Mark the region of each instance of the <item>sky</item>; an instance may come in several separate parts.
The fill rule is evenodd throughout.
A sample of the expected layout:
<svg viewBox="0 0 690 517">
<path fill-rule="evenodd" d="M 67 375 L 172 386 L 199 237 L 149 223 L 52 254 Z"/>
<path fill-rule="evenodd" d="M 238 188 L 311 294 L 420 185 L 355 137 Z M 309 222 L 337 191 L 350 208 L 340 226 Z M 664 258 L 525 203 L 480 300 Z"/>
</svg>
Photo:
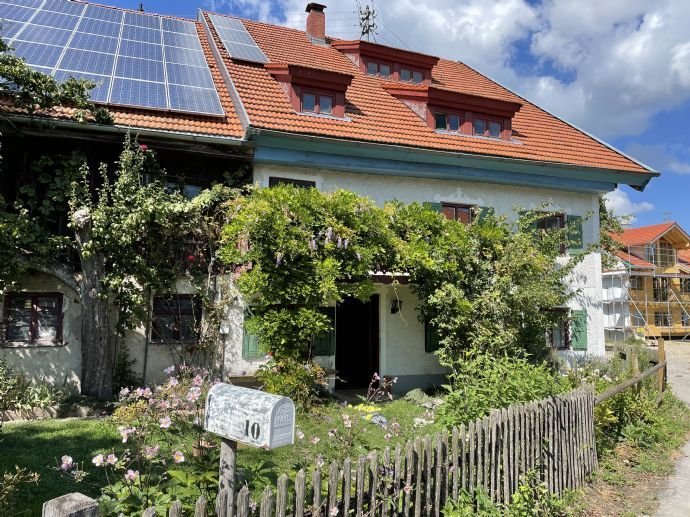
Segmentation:
<svg viewBox="0 0 690 517">
<path fill-rule="evenodd" d="M 375 2 L 377 31 L 374 39 L 383 44 L 410 49 L 464 62 L 542 107 L 603 140 L 661 173 L 641 194 L 624 185 L 607 196 L 609 205 L 619 215 L 628 215 L 633 226 L 676 220 L 690 232 L 690 35 L 690 0 L 360 0 L 361 7 Z M 199 8 L 300 28 L 304 27 L 306 0 L 143 0 L 145 11 L 194 18 Z M 356 39 L 360 36 L 356 0 L 319 0 L 326 5 L 327 33 L 331 36 Z M 141 0 L 100 0 L 105 4 L 138 9 Z"/>
</svg>

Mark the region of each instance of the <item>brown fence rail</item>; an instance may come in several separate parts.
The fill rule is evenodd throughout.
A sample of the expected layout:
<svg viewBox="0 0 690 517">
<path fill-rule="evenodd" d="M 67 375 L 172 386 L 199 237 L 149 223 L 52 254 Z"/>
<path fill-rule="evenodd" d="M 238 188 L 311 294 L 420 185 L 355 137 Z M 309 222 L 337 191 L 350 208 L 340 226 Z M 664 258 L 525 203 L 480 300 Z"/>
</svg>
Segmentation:
<svg viewBox="0 0 690 517">
<path fill-rule="evenodd" d="M 267 486 L 258 504 L 251 501 L 248 487 L 244 487 L 236 494 L 221 490 L 214 505 L 201 497 L 196 504 L 195 516 L 246 517 L 253 515 L 264 517 L 346 516 L 352 513 L 356 516 L 438 516 L 448 500 L 457 499 L 461 490 L 472 491 L 480 486 L 497 502 L 508 501 L 518 487 L 523 474 L 534 470 L 554 494 L 582 486 L 589 474 L 597 470 L 593 412 L 595 397 L 592 387 L 583 387 L 566 394 L 532 403 L 514 405 L 502 410 L 494 410 L 489 416 L 432 436 L 428 435 L 397 446 L 339 463 L 334 462 L 324 469 L 316 468 L 310 473 L 300 470 L 291 484 L 286 475 L 280 477 L 275 488 Z M 96 503 L 89 511 L 81 494 L 70 494 L 45 503 L 43 516 L 98 516 Z M 167 511 L 169 516 L 184 515 L 178 502 Z M 69 497 L 78 497 L 78 514 L 70 510 Z M 156 516 L 155 509 L 148 509 L 143 515 Z"/>
</svg>

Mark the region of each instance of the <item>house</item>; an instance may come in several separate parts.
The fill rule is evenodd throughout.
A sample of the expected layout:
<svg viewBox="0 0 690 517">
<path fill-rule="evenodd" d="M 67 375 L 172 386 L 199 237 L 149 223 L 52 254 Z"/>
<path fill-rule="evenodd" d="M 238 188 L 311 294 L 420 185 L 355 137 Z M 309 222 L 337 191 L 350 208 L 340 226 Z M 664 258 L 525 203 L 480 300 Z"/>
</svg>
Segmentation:
<svg viewBox="0 0 690 517">
<path fill-rule="evenodd" d="M 690 335 L 690 235 L 674 221 L 628 229 L 613 237 L 620 243 L 620 249 L 616 252 L 614 268 L 603 272 L 604 308 L 606 341 L 621 342 L 630 337 L 639 336 L 644 338 L 687 339 Z"/>
<path fill-rule="evenodd" d="M 571 280 L 576 294 L 570 306 L 559 308 L 568 317 L 548 335 L 553 347 L 572 353 L 604 354 L 601 254 L 590 249 L 599 239 L 598 197 L 624 183 L 641 191 L 658 173 L 542 109 L 463 63 L 365 41 L 328 38 L 325 5 L 308 3 L 304 31 L 201 11 L 196 22 L 63 0 L 23 0 L 10 6 L 0 3 L 0 16 L 13 21 L 4 36 L 31 65 L 62 78 L 71 75 L 93 78 L 100 84 L 93 99 L 108 106 L 115 116 L 115 126 L 80 125 L 51 114 L 46 125 L 17 113 L 17 135 L 6 135 L 27 147 L 35 138 L 61 149 L 97 144 L 114 148 L 128 127 L 140 133 L 145 142 L 159 150 L 163 165 L 173 174 L 194 178 L 201 169 L 207 173 L 200 183 L 244 163 L 251 165 L 251 182 L 268 187 L 283 182 L 327 191 L 343 187 L 381 203 L 390 200 L 430 202 L 447 216 L 467 224 L 483 209 L 515 219 L 515 208 L 530 209 L 548 202 L 557 215 L 539 222 L 545 229 L 572 224 L 578 231 L 572 247 L 564 255 L 587 253 Z M 417 317 L 415 297 L 410 287 L 379 277 L 376 294 L 366 303 L 348 300 L 331 309 L 336 328 L 331 336 L 316 343 L 316 360 L 346 380 L 349 387 L 365 386 L 373 372 L 399 377 L 399 390 L 442 383 L 445 373 L 435 358 L 433 340 Z M 25 291 L 62 293 L 51 298 L 56 319 L 62 322 L 47 341 L 6 337 L 0 354 L 36 375 L 46 375 L 57 381 L 79 373 L 78 320 L 72 291 L 55 278 L 36 276 L 25 283 Z M 222 324 L 223 375 L 228 378 L 251 374 L 264 358 L 254 338 L 243 330 L 244 306 L 238 299 Z M 139 329 L 126 338 L 140 374 L 153 382 L 170 357 L 166 354 L 167 338 L 154 344 L 152 329 Z M 45 300 L 27 293 L 26 306 L 39 307 Z M 186 301 L 187 317 L 194 317 L 193 303 Z M 153 316 L 162 304 L 152 300 Z"/>
</svg>

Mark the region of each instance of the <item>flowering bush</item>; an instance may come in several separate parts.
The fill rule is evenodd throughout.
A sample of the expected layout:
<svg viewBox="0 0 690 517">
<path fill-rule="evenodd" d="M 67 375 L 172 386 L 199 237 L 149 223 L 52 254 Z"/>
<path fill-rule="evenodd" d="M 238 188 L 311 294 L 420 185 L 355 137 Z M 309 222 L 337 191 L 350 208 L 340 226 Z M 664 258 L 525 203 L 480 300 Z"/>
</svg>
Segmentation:
<svg viewBox="0 0 690 517">
<path fill-rule="evenodd" d="M 191 509 L 199 495 L 214 498 L 218 483 L 218 454 L 203 429 L 204 404 L 209 388 L 218 381 L 213 379 L 207 370 L 183 365 L 165 370 L 170 376 L 164 384 L 156 387 L 123 388 L 119 395 L 120 405 L 113 414 L 113 421 L 117 426 L 123 445 L 118 450 L 104 451 L 90 459 L 92 467 L 105 469 L 108 485 L 102 488 L 100 508 L 103 515 L 135 514 L 149 507 L 164 511 L 174 500 L 181 500 L 185 509 Z M 57 469 L 80 481 L 88 474 L 70 456 L 64 455 Z M 188 449 L 191 437 L 192 451 Z"/>
<path fill-rule="evenodd" d="M 298 409 L 307 410 L 317 403 L 325 396 L 327 391 L 326 374 L 322 367 L 312 362 L 304 362 L 289 358 L 270 360 L 259 368 L 256 374 L 257 379 L 261 382 L 265 391 L 291 398 Z"/>
</svg>

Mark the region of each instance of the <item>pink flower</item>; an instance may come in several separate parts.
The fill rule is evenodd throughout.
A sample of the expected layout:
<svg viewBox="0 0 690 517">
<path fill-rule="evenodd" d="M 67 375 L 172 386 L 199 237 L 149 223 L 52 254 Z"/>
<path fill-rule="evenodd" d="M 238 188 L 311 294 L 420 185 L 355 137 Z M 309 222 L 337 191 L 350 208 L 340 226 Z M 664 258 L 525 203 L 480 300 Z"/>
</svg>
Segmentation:
<svg viewBox="0 0 690 517">
<path fill-rule="evenodd" d="M 61 467 L 60 465 L 61 470 L 65 471 L 70 470 L 73 466 L 73 459 L 72 457 L 67 455 L 63 455 L 61 458 Z"/>
<path fill-rule="evenodd" d="M 112 453 L 107 456 L 106 461 L 107 464 L 113 466 L 116 464 L 118 459 L 117 458 L 114 453 L 113 455 Z"/>
<path fill-rule="evenodd" d="M 140 150 L 142 151 L 146 151 L 148 150 L 148 146 L 145 144 L 140 144 Z"/>
<path fill-rule="evenodd" d="M 120 432 L 122 439 L 122 443 L 126 443 L 128 440 L 129 436 L 135 432 L 136 428 L 132 427 L 128 428 L 123 427 L 119 427 L 118 430 Z"/>
<path fill-rule="evenodd" d="M 164 416 L 166 417 L 161 418 L 159 422 L 160 422 L 160 428 L 164 429 L 168 429 L 171 425 L 171 418 L 168 416 Z"/>
<path fill-rule="evenodd" d="M 410 494 L 413 490 L 413 486 L 408 484 L 404 486 L 403 490 L 406 494 Z"/>
<path fill-rule="evenodd" d="M 119 393 L 119 398 L 121 399 L 126 397 L 130 394 L 130 390 L 129 389 L 125 387 L 126 388 L 122 388 Z"/>
<path fill-rule="evenodd" d="M 154 446 L 146 447 L 144 453 L 145 458 L 147 459 L 151 459 L 158 455 L 160 448 L 159 444 Z"/>
<path fill-rule="evenodd" d="M 103 454 L 99 454 L 92 459 L 92 463 L 97 467 L 103 466 L 105 462 L 105 458 Z"/>
<path fill-rule="evenodd" d="M 149 399 L 153 396 L 153 394 L 150 388 L 147 387 L 143 390 L 142 395 L 143 397 Z"/>
<path fill-rule="evenodd" d="M 173 455 L 173 459 L 175 463 L 181 463 L 185 461 L 185 458 L 182 452 L 180 451 L 176 451 Z"/>
<path fill-rule="evenodd" d="M 201 389 L 198 387 L 194 387 L 190 388 L 187 394 L 187 400 L 191 402 L 196 402 L 199 398 L 201 394 Z"/>
<path fill-rule="evenodd" d="M 176 366 L 172 365 L 163 370 L 166 375 L 169 375 L 173 373 L 175 369 L 175 367 Z"/>
<path fill-rule="evenodd" d="M 179 383 L 178 379 L 175 377 L 170 377 L 168 382 L 168 386 L 171 388 L 177 386 Z"/>
<path fill-rule="evenodd" d="M 203 378 L 199 375 L 197 375 L 193 378 L 192 382 L 194 386 L 202 386 L 203 382 Z"/>
<path fill-rule="evenodd" d="M 129 468 L 124 476 L 126 481 L 134 482 L 139 476 L 139 471 L 134 471 L 130 469 Z"/>
<path fill-rule="evenodd" d="M 337 517 L 339 510 L 337 506 L 333 506 L 329 511 L 329 513 L 330 517 Z"/>
</svg>

